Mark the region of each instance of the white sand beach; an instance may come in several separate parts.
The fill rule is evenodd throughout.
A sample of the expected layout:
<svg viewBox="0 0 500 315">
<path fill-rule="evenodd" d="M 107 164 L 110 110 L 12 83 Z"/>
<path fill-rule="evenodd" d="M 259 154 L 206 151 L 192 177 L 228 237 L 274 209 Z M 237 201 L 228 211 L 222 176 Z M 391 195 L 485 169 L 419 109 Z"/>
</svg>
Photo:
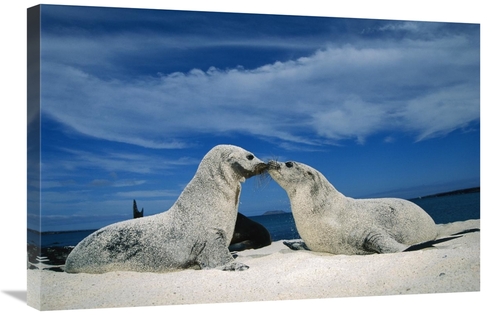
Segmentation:
<svg viewBox="0 0 500 315">
<path fill-rule="evenodd" d="M 308 251 L 292 251 L 279 240 L 264 248 L 239 252 L 237 260 L 251 266 L 248 270 L 237 272 L 213 270 L 186 270 L 162 274 L 129 272 L 113 272 L 102 274 L 69 274 L 62 272 L 28 270 L 28 305 L 41 310 L 50 310 L 193 304 L 333 298 L 344 297 L 398 295 L 455 292 L 474 292 L 480 290 L 480 232 L 473 232 L 426 249 L 402 253 L 359 256 L 333 255 Z M 440 235 L 445 236 L 467 229 L 479 228 L 479 219 L 440 225 Z"/>
</svg>

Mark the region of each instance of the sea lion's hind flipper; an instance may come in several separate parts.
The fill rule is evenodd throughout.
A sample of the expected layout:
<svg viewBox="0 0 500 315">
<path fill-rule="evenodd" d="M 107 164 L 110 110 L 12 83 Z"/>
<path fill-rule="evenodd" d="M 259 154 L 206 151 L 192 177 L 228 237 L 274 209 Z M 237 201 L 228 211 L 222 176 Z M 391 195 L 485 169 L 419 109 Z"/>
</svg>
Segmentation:
<svg viewBox="0 0 500 315">
<path fill-rule="evenodd" d="M 441 243 L 447 241 L 457 238 L 462 237 L 462 235 L 455 235 L 457 236 L 452 236 L 438 239 L 424 242 L 412 245 L 405 249 L 404 252 L 413 251 L 414 251 L 430 247 L 433 247 L 433 245 Z"/>
<path fill-rule="evenodd" d="M 300 241 L 283 241 L 283 244 L 293 250 L 310 250 L 305 243 L 306 242 Z"/>
</svg>

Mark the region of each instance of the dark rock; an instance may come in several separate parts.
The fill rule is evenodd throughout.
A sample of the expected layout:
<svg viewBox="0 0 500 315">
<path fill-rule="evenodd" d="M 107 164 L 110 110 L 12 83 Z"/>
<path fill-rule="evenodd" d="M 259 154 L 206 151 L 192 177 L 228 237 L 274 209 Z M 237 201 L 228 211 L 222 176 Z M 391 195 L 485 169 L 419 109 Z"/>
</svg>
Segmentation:
<svg viewBox="0 0 500 315">
<path fill-rule="evenodd" d="M 234 232 L 229 248 L 230 251 L 239 251 L 249 249 L 255 249 L 270 245 L 272 241 L 270 234 L 266 228 L 260 224 L 248 218 L 240 213 L 238 213 Z"/>
</svg>

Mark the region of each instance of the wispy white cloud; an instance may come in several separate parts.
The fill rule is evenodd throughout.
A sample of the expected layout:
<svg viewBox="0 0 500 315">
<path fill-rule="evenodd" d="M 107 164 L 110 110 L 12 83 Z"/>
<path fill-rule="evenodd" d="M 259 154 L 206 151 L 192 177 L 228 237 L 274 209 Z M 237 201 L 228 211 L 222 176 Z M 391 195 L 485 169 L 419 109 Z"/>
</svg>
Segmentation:
<svg viewBox="0 0 500 315">
<path fill-rule="evenodd" d="M 148 198 L 169 197 L 178 197 L 180 193 L 180 191 L 170 190 L 145 190 L 143 191 L 135 191 L 119 192 L 118 191 L 117 196 L 121 197 L 134 198 Z"/>
<path fill-rule="evenodd" d="M 252 69 L 239 68 L 225 69 L 211 68 L 205 71 L 194 69 L 186 73 L 178 72 L 146 78 L 136 78 L 132 80 L 105 79 L 81 69 L 77 64 L 69 65 L 53 62 L 46 62 L 43 72 L 42 98 L 44 113 L 79 132 L 97 138 L 128 143 L 150 148 L 181 148 L 190 145 L 187 136 L 207 133 L 238 132 L 298 144 L 316 145 L 351 139 L 363 144 L 373 134 L 386 131 L 401 131 L 413 134 L 417 141 L 445 134 L 479 119 L 479 48 L 471 44 L 465 36 L 451 36 L 432 40 L 412 40 L 379 42 L 371 46 L 334 45 L 318 50 L 314 54 L 291 60 L 284 60 Z M 405 23 L 385 27 L 386 31 L 402 28 L 417 31 L 417 24 Z M 97 47 L 103 43 L 93 43 Z"/>
<path fill-rule="evenodd" d="M 400 30 L 404 31 L 408 31 L 415 32 L 421 29 L 422 28 L 418 26 L 424 24 L 422 23 L 402 21 L 400 22 L 395 22 L 386 24 L 378 28 L 379 31 L 400 31 Z"/>
<path fill-rule="evenodd" d="M 138 180 L 129 179 L 125 180 L 118 180 L 113 182 L 113 186 L 116 187 L 126 187 L 143 185 L 143 184 L 147 182 L 144 180 Z"/>
<path fill-rule="evenodd" d="M 47 180 L 40 183 L 39 182 L 35 183 L 38 184 L 38 185 L 32 187 L 36 187 L 36 189 L 41 189 L 39 188 L 45 189 L 58 188 L 65 187 L 69 187 L 73 186 L 77 184 L 76 181 L 72 180 L 58 180 L 60 181 L 52 180 Z"/>
<path fill-rule="evenodd" d="M 62 194 L 56 193 L 47 194 L 47 200 L 42 202 L 40 212 L 34 212 L 29 214 L 30 227 L 34 228 L 41 221 L 43 230 L 52 230 L 56 228 L 60 230 L 69 230 L 83 228 L 98 228 L 116 222 L 128 219 L 132 219 L 133 199 L 137 199 L 137 204 L 140 209 L 144 207 L 145 215 L 151 215 L 168 210 L 175 201 L 178 196 L 172 196 L 159 193 L 153 198 L 152 193 L 142 192 L 138 191 L 136 195 L 111 195 L 101 199 L 91 198 L 83 192 L 71 192 Z M 43 214 L 40 219 L 39 213 Z"/>
<path fill-rule="evenodd" d="M 99 181 L 112 179 L 113 185 L 120 186 L 125 186 L 138 185 L 145 182 L 141 180 L 127 179 L 116 180 L 116 172 L 122 172 L 140 174 L 147 174 L 169 170 L 179 166 L 196 165 L 199 163 L 199 159 L 188 157 L 174 158 L 164 157 L 157 155 L 151 155 L 135 153 L 114 151 L 104 152 L 80 150 L 74 149 L 60 149 L 64 153 L 53 158 L 49 156 L 43 159 L 42 168 L 45 174 L 55 174 L 57 175 L 62 173 L 69 174 L 77 170 L 81 172 L 86 169 L 104 171 L 109 172 L 110 179 L 96 179 Z"/>
</svg>

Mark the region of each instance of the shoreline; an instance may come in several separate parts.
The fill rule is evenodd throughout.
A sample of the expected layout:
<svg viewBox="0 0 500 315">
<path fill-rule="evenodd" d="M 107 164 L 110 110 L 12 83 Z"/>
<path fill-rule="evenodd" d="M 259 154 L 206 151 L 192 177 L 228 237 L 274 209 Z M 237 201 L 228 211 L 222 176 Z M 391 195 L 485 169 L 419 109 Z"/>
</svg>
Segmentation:
<svg viewBox="0 0 500 315">
<path fill-rule="evenodd" d="M 239 252 L 236 260 L 249 265 L 250 269 L 240 272 L 227 272 L 216 270 L 185 270 L 159 274 L 130 272 L 113 272 L 102 274 L 68 274 L 63 272 L 28 270 L 28 305 L 41 310 L 89 309 L 100 308 L 163 305 L 175 305 L 313 299 L 455 292 L 474 292 L 480 290 L 480 232 L 473 232 L 429 248 L 412 252 L 358 256 L 335 255 L 306 251 L 292 251 L 279 240 L 264 248 Z M 440 237 L 473 228 L 480 228 L 480 220 L 469 220 L 439 225 Z"/>
<path fill-rule="evenodd" d="M 463 195 L 469 194 L 480 193 L 480 186 L 468 188 L 436 193 L 428 195 L 421 196 L 408 198 L 400 198 L 412 202 L 424 199 L 437 198 L 450 196 Z M 62 234 L 67 233 L 88 232 L 90 233 L 98 230 L 104 226 L 89 228 L 88 229 L 66 230 L 59 230 L 39 231 L 28 227 L 27 230 L 28 232 L 40 235 Z M 292 215 L 292 211 L 276 210 L 269 210 L 271 211 L 266 211 L 260 214 L 248 215 L 246 216 L 249 218 L 261 217 L 286 214 Z M 366 197 L 364 198 L 355 198 L 358 199 L 365 199 L 371 197 Z"/>
</svg>

